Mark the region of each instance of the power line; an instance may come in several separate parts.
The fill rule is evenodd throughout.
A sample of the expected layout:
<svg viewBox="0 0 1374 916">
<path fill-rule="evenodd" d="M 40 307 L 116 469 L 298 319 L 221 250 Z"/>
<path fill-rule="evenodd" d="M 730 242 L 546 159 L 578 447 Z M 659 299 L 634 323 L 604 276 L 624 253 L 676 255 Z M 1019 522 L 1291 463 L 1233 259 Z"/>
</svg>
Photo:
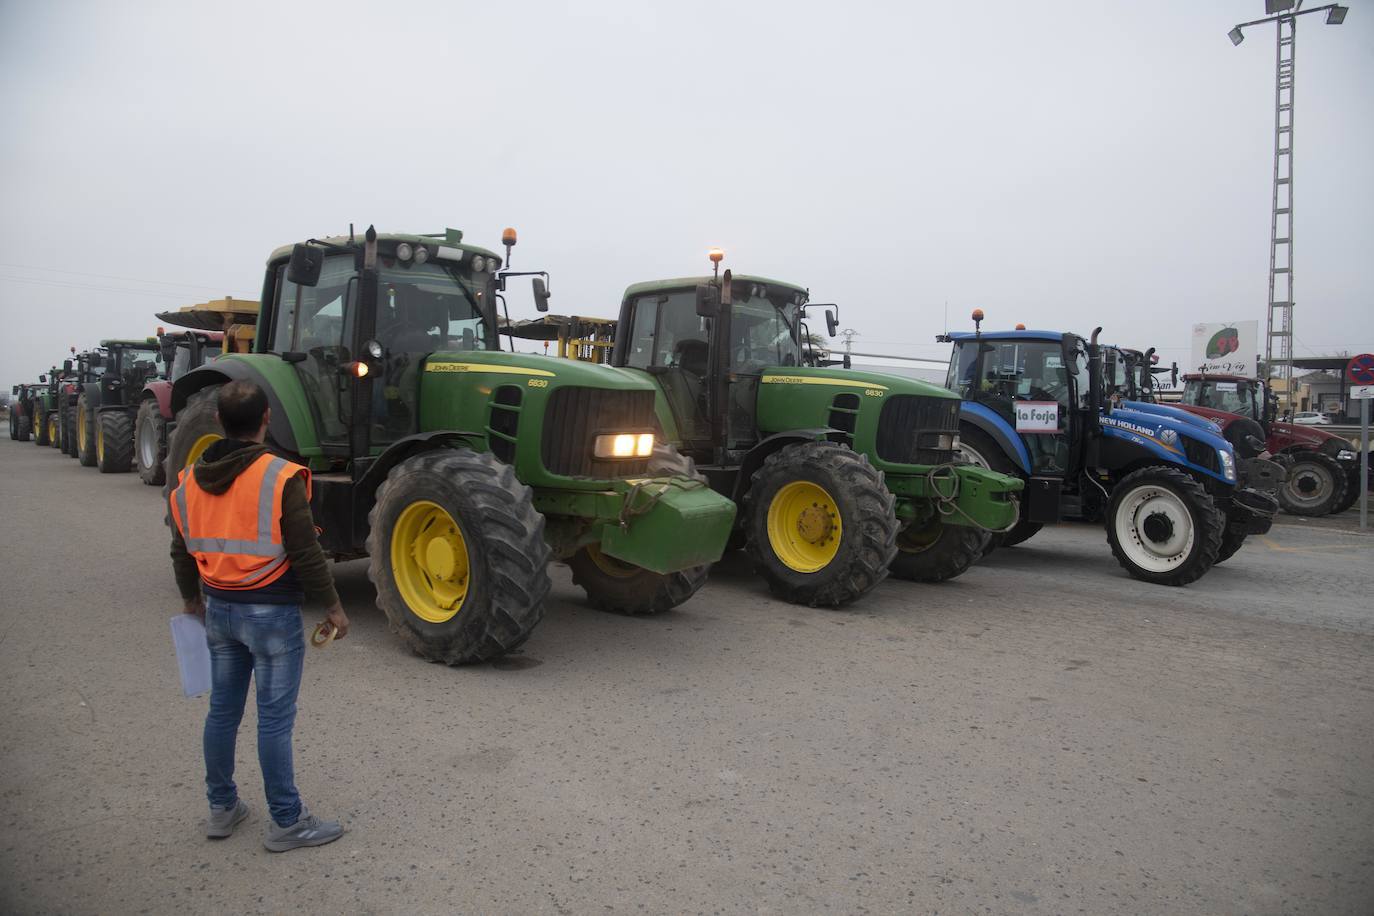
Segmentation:
<svg viewBox="0 0 1374 916">
<path fill-rule="evenodd" d="M 190 299 L 197 299 L 205 296 L 205 292 L 193 293 L 174 293 L 169 291 L 149 290 L 104 286 L 38 278 L 17 277 L 0 275 L 0 282 L 26 283 L 60 288 L 77 289 L 145 297 L 170 298 L 185 302 Z M 222 289 L 219 294 L 223 295 Z"/>
<path fill-rule="evenodd" d="M 223 287 L 213 287 L 200 284 L 184 283 L 172 281 L 125 277 L 67 270 L 63 269 L 19 264 L 0 263 L 0 268 L 40 271 L 100 279 L 110 279 L 125 282 L 170 286 L 180 288 L 191 288 L 218 291 Z"/>
</svg>

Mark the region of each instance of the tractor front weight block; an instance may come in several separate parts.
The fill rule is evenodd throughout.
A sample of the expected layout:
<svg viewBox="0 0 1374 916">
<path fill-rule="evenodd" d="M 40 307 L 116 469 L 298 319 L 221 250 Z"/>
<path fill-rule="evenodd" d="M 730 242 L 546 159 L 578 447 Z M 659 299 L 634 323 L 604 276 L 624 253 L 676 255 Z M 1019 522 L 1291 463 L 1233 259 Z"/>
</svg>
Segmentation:
<svg viewBox="0 0 1374 916">
<path fill-rule="evenodd" d="M 716 562 L 722 555 L 734 523 L 735 504 L 698 481 L 680 477 L 613 482 L 610 491 L 535 490 L 534 507 L 547 517 L 572 517 L 583 522 L 583 542 L 597 544 L 603 554 L 655 573 L 666 574 Z"/>
<path fill-rule="evenodd" d="M 1004 529 L 1016 520 L 1018 511 L 1014 496 L 1022 491 L 1024 484 L 1020 478 L 1002 474 L 971 465 L 959 465 L 938 473 L 933 481 L 929 474 L 898 474 L 885 471 L 885 480 L 889 490 L 898 498 L 898 514 L 903 516 L 903 504 L 908 501 L 927 502 L 947 500 L 954 490 L 953 504 L 961 511 L 950 511 L 942 516 L 947 524 L 966 526 L 978 525 L 993 530 Z M 957 478 L 957 490 L 953 485 Z"/>
</svg>

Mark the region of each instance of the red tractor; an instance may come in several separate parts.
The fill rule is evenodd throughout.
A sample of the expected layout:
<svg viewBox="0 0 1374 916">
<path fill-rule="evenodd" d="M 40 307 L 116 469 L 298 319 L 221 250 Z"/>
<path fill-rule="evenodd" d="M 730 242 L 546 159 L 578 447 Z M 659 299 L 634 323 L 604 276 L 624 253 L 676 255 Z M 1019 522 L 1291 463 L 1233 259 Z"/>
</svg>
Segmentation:
<svg viewBox="0 0 1374 916">
<path fill-rule="evenodd" d="M 1358 454 L 1347 439 L 1315 427 L 1276 421 L 1276 401 L 1271 391 L 1258 380 L 1232 375 L 1190 374 L 1184 376 L 1184 392 L 1180 407 L 1217 423 L 1224 429 L 1235 423 L 1257 423 L 1265 435 L 1264 445 L 1268 452 L 1291 461 L 1286 480 L 1277 493 L 1281 505 L 1288 513 L 1306 516 L 1320 516 L 1341 512 L 1353 505 L 1362 490 Z"/>
<path fill-rule="evenodd" d="M 172 417 L 171 402 L 172 384 L 182 376 L 222 353 L 224 333 L 191 330 L 168 332 L 158 328 L 158 341 L 167 370 L 167 377 L 148 380 L 142 391 L 134 429 L 134 465 L 144 483 L 151 486 L 162 486 L 165 482 L 165 461 Z"/>
</svg>

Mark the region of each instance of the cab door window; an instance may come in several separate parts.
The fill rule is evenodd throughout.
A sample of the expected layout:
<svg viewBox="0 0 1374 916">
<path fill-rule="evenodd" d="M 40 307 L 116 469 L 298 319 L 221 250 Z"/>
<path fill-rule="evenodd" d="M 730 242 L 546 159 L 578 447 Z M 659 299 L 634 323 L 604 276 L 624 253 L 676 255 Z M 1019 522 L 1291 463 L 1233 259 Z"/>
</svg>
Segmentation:
<svg viewBox="0 0 1374 916">
<path fill-rule="evenodd" d="M 293 365 L 315 411 L 321 441 L 335 443 L 346 441 L 347 429 L 342 411 L 343 366 L 351 360 L 349 346 L 356 282 L 352 256 L 326 257 L 318 284 L 313 287 L 301 287 L 287 279 L 285 263 L 278 268 L 277 301 L 272 347 L 275 352 L 302 352 L 307 358 Z"/>
</svg>

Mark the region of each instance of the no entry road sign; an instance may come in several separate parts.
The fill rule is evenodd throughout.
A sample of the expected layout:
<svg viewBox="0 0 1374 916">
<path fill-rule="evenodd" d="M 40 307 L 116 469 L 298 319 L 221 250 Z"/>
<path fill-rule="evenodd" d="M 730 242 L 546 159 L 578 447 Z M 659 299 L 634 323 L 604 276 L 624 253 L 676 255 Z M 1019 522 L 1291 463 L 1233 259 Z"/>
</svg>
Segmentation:
<svg viewBox="0 0 1374 916">
<path fill-rule="evenodd" d="M 1359 385 L 1367 385 L 1374 384 L 1374 354 L 1362 354 L 1352 358 L 1347 365 L 1347 376 L 1350 382 Z"/>
</svg>

